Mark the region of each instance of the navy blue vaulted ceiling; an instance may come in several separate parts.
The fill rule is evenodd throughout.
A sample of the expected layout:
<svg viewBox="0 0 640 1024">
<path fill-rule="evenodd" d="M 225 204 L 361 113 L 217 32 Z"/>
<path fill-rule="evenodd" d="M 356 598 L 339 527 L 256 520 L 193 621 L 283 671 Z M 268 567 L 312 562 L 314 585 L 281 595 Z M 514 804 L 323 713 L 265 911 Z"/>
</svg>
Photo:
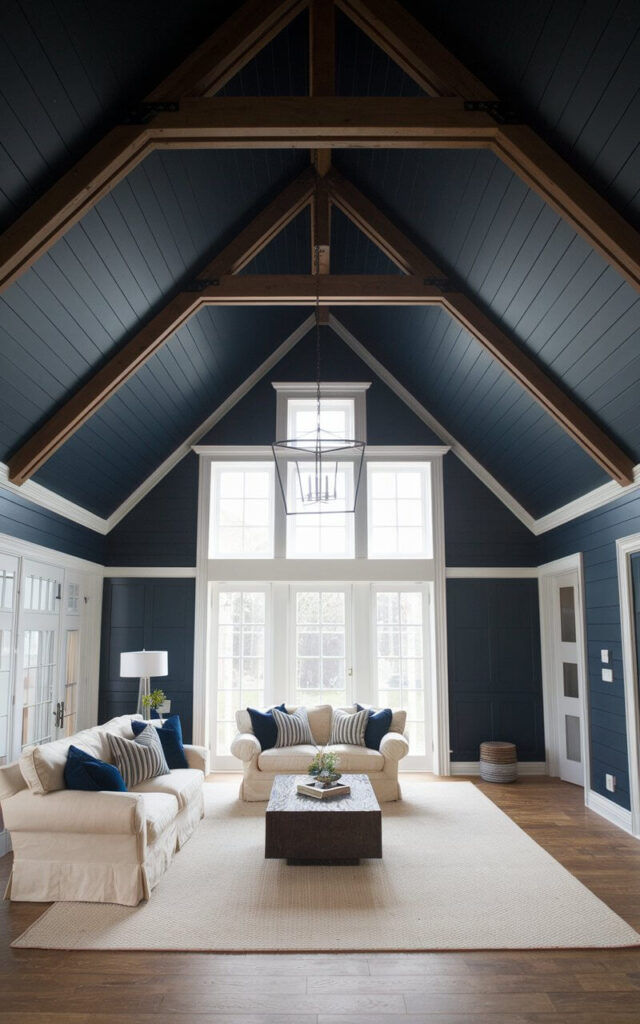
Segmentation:
<svg viewBox="0 0 640 1024">
<path fill-rule="evenodd" d="M 154 152 L 0 297 L 0 460 L 4 461 L 41 423 L 308 162 L 307 152 L 259 151 Z M 487 151 L 336 151 L 335 163 L 476 298 L 635 458 L 640 459 L 640 298 L 526 186 Z M 0 25 L 0 227 L 8 224 L 238 4 L 139 0 L 125 9 L 106 0 L 6 0 Z M 640 220 L 640 5 L 629 0 L 531 0 L 515 5 L 496 0 L 421 3 L 405 0 L 407 7 L 467 62 L 471 69 L 524 113 L 633 223 Z M 607 477 L 489 357 L 469 335 L 434 309 L 333 310 L 355 335 L 532 514 L 539 516 L 606 481 Z M 190 322 L 44 466 L 36 480 L 106 516 L 307 316 L 306 310 L 209 309 Z M 308 77 L 307 20 L 303 13 L 224 88 L 225 95 L 304 94 Z M 343 95 L 413 95 L 421 90 L 344 16 L 338 13 L 336 89 Z M 340 214 L 332 222 L 332 270 L 336 273 L 397 273 L 397 269 Z M 252 273 L 307 273 L 310 263 L 309 214 L 305 211 L 245 271 Z"/>
</svg>

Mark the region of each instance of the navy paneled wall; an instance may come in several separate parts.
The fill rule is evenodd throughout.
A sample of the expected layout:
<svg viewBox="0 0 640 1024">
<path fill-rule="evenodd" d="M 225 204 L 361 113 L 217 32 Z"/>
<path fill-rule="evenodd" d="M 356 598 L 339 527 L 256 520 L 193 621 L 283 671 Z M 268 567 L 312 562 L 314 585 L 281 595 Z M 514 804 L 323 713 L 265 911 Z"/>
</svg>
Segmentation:
<svg viewBox="0 0 640 1024">
<path fill-rule="evenodd" d="M 198 456 L 191 452 L 177 464 L 107 536 L 105 565 L 113 566 L 195 566 L 197 540 Z"/>
<path fill-rule="evenodd" d="M 640 495 L 635 492 L 538 537 L 538 563 L 543 564 L 576 552 L 583 552 L 590 709 L 591 786 L 594 791 L 627 809 L 630 807 L 625 709 L 617 564 L 616 559 L 616 540 L 640 531 Z M 600 650 L 611 649 L 613 658 L 613 683 L 604 683 L 601 678 Z M 605 776 L 608 772 L 614 774 L 617 780 L 616 793 L 608 793 L 605 787 Z"/>
<path fill-rule="evenodd" d="M 447 608 L 450 730 L 453 761 L 478 761 L 480 742 L 494 739 L 515 742 L 519 761 L 545 761 L 537 580 L 527 579 L 461 579 L 447 581 Z"/>
<path fill-rule="evenodd" d="M 100 564 L 104 564 L 105 550 L 105 536 L 73 522 L 51 511 L 45 509 L 9 491 L 0 488 L 0 532 L 39 545 Z"/>
<path fill-rule="evenodd" d="M 527 567 L 537 565 L 536 538 L 520 521 L 457 457 L 450 453 L 444 459 L 444 495 L 446 563 L 448 567 Z"/>
<path fill-rule="evenodd" d="M 171 711 L 180 715 L 185 740 L 190 743 L 192 734 L 194 626 L 195 581 L 191 579 L 114 579 L 104 581 L 99 703 L 99 721 L 103 722 L 117 715 L 135 713 L 138 693 L 138 679 L 119 677 L 120 654 L 124 651 L 146 649 L 168 651 L 168 677 L 151 680 L 152 688 L 161 687 L 172 702 Z"/>
</svg>

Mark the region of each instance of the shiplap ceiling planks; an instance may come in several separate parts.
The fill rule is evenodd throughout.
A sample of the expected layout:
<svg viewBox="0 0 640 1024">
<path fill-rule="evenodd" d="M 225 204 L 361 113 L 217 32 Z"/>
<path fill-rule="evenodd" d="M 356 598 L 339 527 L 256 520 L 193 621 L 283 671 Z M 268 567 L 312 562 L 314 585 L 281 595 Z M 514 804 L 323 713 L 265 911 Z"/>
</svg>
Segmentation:
<svg viewBox="0 0 640 1024">
<path fill-rule="evenodd" d="M 394 213 L 394 207 L 398 192 L 400 189 L 396 184 L 395 188 L 392 186 L 390 191 L 383 197 L 383 202 L 386 208 L 389 213 Z M 253 73 L 250 67 L 246 68 L 239 75 L 236 81 L 230 81 L 225 87 L 224 91 L 231 90 L 238 87 L 238 81 L 242 78 L 250 80 Z M 428 248 L 431 253 L 437 253 L 440 239 L 439 238 L 439 232 L 435 229 L 433 229 L 431 236 L 428 240 L 429 244 Z M 597 360 L 595 352 L 597 347 L 589 349 L 589 357 L 591 358 L 592 372 L 594 376 L 597 374 Z M 370 75 L 372 88 L 372 94 L 375 95 L 379 90 L 380 77 L 378 77 L 378 88 L 376 88 L 376 79 L 377 69 L 374 69 L 373 75 Z M 340 49 L 340 32 L 344 30 L 344 26 L 351 23 L 346 23 L 346 19 L 341 15 L 339 15 L 338 22 L 339 51 Z M 604 303 L 605 308 L 601 310 L 597 309 L 597 311 L 601 319 L 606 318 L 608 312 L 607 305 L 611 310 L 610 316 L 614 316 L 613 308 L 607 303 Z M 596 287 L 592 287 L 591 293 L 595 300 L 596 293 L 599 289 L 601 285 L 601 281 L 599 277 L 596 281 L 595 277 L 592 283 Z M 382 62 L 381 58 L 383 55 L 376 51 L 374 46 L 372 52 L 374 55 L 372 58 L 372 62 L 377 61 L 382 68 Z M 265 58 L 262 65 L 266 68 L 267 64 L 266 55 L 268 48 L 264 51 L 253 62 L 256 68 L 263 54 Z M 283 40 L 288 33 L 297 32 L 299 37 L 299 33 L 296 27 L 296 22 L 293 22 L 282 38 Z M 613 400 L 614 392 L 613 380 L 611 378 L 609 390 L 609 403 Z M 465 154 L 458 153 L 454 155 L 456 161 L 464 160 L 467 155 Z M 488 225 L 495 233 L 498 228 L 498 222 L 493 223 L 489 221 Z M 579 296 L 581 302 L 584 303 L 587 299 L 589 292 L 588 290 L 583 292 L 584 298 Z M 342 79 L 344 82 L 344 73 L 341 74 L 340 68 L 338 68 L 338 80 Z M 366 43 L 360 39 L 360 46 L 363 52 L 366 48 Z M 629 317 L 631 313 L 627 312 L 625 316 L 628 326 L 629 326 L 630 321 Z M 420 177 L 421 173 L 414 169 L 414 177 Z M 387 61 L 385 75 L 391 66 L 389 62 Z M 385 163 L 392 154 L 385 154 L 384 158 Z M 579 266 L 579 277 L 584 271 L 581 265 Z M 488 154 L 476 154 L 474 155 L 488 158 Z M 429 185 L 434 184 L 434 178 L 429 178 Z M 625 424 L 622 415 L 621 418 L 621 425 L 624 429 Z M 446 264 L 446 260 L 439 258 L 438 262 Z M 129 288 L 123 277 L 122 283 L 125 287 Z M 436 156 L 439 154 L 433 154 L 430 153 L 423 156 Z M 536 39 L 535 35 L 531 33 L 530 39 Z M 412 157 L 419 157 L 423 155 L 413 154 Z M 274 268 L 269 268 L 271 272 L 276 272 Z M 559 331 L 562 332 L 562 324 L 561 321 Z M 165 159 L 171 154 L 167 154 L 162 157 Z M 480 76 L 481 78 L 487 73 L 483 72 Z M 580 339 L 574 343 L 580 345 Z M 301 60 L 304 61 L 304 57 L 301 53 Z M 275 41 L 271 45 L 271 49 L 275 45 Z M 503 91 L 501 90 L 496 90 L 496 86 L 493 86 L 495 91 Z M 575 246 L 574 243 L 572 251 L 575 252 Z M 295 54 L 296 64 L 298 54 Z M 604 15 L 602 19 L 602 24 L 604 24 Z M 556 18 L 556 22 L 559 22 L 560 18 Z M 525 204 L 531 203 L 527 199 Z M 355 157 L 358 155 L 353 152 L 353 156 Z M 281 45 L 281 52 L 285 52 L 284 51 Z M 294 83 L 293 88 L 298 88 Z M 283 68 L 283 74 L 287 74 Z M 615 326 L 617 327 L 617 322 L 614 321 Z M 353 270 L 355 271 L 356 267 L 354 265 Z M 443 7 L 441 4 L 440 6 L 443 11 Z M 385 55 L 384 59 L 387 60 L 387 57 Z M 345 156 L 343 153 L 341 159 Z M 334 234 L 335 232 L 335 223 L 334 225 Z M 404 88 L 404 84 L 402 84 L 402 88 Z M 445 154 L 442 156 L 450 156 Z M 427 184 L 426 179 L 424 184 Z M 629 67 L 629 61 L 627 61 L 628 65 Z M 622 436 L 624 435 L 621 430 Z M 549 5 L 551 8 L 553 5 Z M 438 27 L 438 33 L 439 31 L 439 25 Z M 383 189 L 379 189 L 380 192 Z"/>
</svg>

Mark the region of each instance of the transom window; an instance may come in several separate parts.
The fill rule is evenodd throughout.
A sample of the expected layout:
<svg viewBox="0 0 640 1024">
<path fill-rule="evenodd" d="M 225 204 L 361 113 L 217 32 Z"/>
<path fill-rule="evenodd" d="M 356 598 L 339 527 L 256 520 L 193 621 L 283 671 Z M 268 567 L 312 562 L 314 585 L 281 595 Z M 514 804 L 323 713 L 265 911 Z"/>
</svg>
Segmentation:
<svg viewBox="0 0 640 1024">
<path fill-rule="evenodd" d="M 429 559 L 433 557 L 430 505 L 430 476 L 428 463 L 392 463 L 378 462 L 368 464 L 368 558 L 418 558 Z"/>
<path fill-rule="evenodd" d="M 355 404 L 353 399 L 327 398 L 321 398 L 320 409 L 320 429 L 329 433 L 340 439 L 353 439 L 355 435 Z M 290 398 L 287 403 L 287 437 L 294 439 L 307 437 L 315 432 L 317 427 L 317 402 L 315 398 Z"/>
<path fill-rule="evenodd" d="M 274 554 L 274 470 L 271 464 L 265 461 L 252 463 L 216 463 L 212 465 L 209 546 L 209 558 L 272 558 Z"/>
</svg>

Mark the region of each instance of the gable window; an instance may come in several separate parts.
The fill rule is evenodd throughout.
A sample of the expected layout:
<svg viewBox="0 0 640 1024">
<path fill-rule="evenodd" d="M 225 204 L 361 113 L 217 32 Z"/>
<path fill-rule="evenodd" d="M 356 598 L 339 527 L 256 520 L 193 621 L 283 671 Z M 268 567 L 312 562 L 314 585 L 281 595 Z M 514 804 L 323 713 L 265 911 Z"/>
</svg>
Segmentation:
<svg viewBox="0 0 640 1024">
<path fill-rule="evenodd" d="M 209 558 L 274 558 L 274 468 L 267 461 L 240 463 L 224 462 L 212 464 L 209 543 Z"/>
<path fill-rule="evenodd" d="M 428 462 L 370 462 L 367 467 L 368 517 L 368 558 L 410 558 L 429 559 L 433 557 L 430 484 L 430 468 Z"/>
</svg>

